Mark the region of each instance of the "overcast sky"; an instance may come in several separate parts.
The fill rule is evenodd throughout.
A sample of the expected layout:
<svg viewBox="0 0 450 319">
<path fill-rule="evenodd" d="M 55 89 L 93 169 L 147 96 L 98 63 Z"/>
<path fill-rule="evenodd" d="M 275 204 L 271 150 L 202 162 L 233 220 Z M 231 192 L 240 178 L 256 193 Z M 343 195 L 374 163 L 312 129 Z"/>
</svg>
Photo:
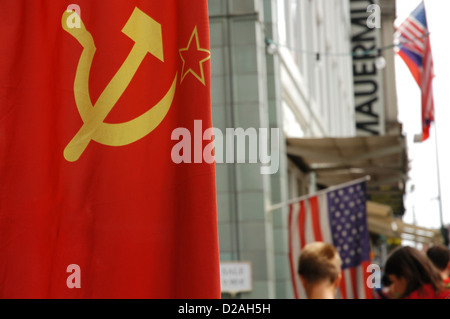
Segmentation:
<svg viewBox="0 0 450 319">
<path fill-rule="evenodd" d="M 423 143 L 413 143 L 413 135 L 421 133 L 421 92 L 403 61 L 397 55 L 396 60 L 396 69 L 399 115 L 399 120 L 404 124 L 404 131 L 407 136 L 411 171 L 409 173 L 410 180 L 407 184 L 407 195 L 405 199 L 406 212 L 404 216 L 404 222 L 412 223 L 415 212 L 417 224 L 425 227 L 440 228 L 436 162 L 435 133 L 433 126 L 431 130 L 431 137 Z M 450 10 L 450 0 L 424 0 L 426 9 L 436 76 L 433 83 L 438 143 L 440 178 L 444 224 L 450 224 L 450 106 L 450 49 L 448 31 L 448 17 Z M 402 23 L 422 0 L 397 0 L 397 14 L 396 27 Z"/>
</svg>

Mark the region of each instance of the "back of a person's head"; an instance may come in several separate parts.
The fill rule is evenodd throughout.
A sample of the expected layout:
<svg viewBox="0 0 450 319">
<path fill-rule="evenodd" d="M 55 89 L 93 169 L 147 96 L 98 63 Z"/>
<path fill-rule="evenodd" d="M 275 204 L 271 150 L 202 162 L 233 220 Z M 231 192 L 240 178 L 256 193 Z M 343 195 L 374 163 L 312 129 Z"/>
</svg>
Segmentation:
<svg viewBox="0 0 450 319">
<path fill-rule="evenodd" d="M 298 274 L 304 278 L 308 283 L 313 284 L 327 280 L 331 283 L 337 279 L 341 271 L 341 267 L 342 261 L 335 247 L 329 244 L 322 242 L 313 242 L 305 246 L 300 255 L 299 261 Z"/>
<path fill-rule="evenodd" d="M 427 250 L 427 255 L 428 257 L 436 267 L 437 268 L 441 271 L 445 270 L 447 267 L 450 260 L 450 251 L 446 246 L 442 245 L 435 245 Z"/>
<path fill-rule="evenodd" d="M 398 278 L 404 277 L 407 282 L 407 287 L 402 297 L 408 296 L 410 294 L 414 291 L 421 288 L 425 284 L 431 284 L 436 291 L 442 288 L 440 275 L 425 254 L 412 247 L 406 246 L 403 247 L 398 247 L 391 253 L 386 262 L 384 270 L 385 276 L 394 275 Z"/>
</svg>

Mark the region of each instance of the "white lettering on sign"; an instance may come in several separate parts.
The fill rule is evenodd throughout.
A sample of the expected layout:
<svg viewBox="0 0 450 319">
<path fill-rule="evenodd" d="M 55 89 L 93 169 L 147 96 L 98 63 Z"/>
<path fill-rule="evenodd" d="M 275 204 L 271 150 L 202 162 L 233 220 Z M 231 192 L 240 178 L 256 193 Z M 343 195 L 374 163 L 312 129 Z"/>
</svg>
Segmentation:
<svg viewBox="0 0 450 319">
<path fill-rule="evenodd" d="M 351 40 L 353 60 L 354 93 L 355 105 L 356 134 L 360 136 L 385 135 L 385 129 L 384 95 L 383 90 L 383 74 L 377 67 L 376 61 L 381 55 L 381 51 L 377 50 L 381 47 L 381 31 L 376 25 L 375 29 L 368 25 L 368 8 L 376 8 L 378 0 L 351 0 Z"/>
<path fill-rule="evenodd" d="M 221 291 L 234 294 L 240 292 L 247 292 L 252 290 L 252 281 L 251 262 L 224 262 L 220 264 L 221 280 Z"/>
</svg>

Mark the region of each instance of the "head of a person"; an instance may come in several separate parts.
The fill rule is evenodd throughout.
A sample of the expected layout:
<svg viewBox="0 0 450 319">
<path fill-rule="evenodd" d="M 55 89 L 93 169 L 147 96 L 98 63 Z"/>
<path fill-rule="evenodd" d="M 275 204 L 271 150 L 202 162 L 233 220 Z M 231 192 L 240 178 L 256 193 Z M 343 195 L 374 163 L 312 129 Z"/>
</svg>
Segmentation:
<svg viewBox="0 0 450 319">
<path fill-rule="evenodd" d="M 426 284 L 430 284 L 437 293 L 442 288 L 440 275 L 426 255 L 413 247 L 403 246 L 395 249 L 388 258 L 385 265 L 384 272 L 387 285 L 393 285 L 395 295 L 400 298 L 403 298 L 409 295 L 413 292 L 420 289 Z"/>
<path fill-rule="evenodd" d="M 438 270 L 443 271 L 447 270 L 449 266 L 450 258 L 450 251 L 446 246 L 442 245 L 435 245 L 427 250 L 427 255 L 428 257 L 432 262 Z"/>
<path fill-rule="evenodd" d="M 311 285 L 315 285 L 321 283 L 338 286 L 341 278 L 341 268 L 342 262 L 338 252 L 337 251 L 334 246 L 323 242 L 314 242 L 306 245 L 305 246 L 300 255 L 298 269 L 298 273 L 304 284 Z"/>
</svg>

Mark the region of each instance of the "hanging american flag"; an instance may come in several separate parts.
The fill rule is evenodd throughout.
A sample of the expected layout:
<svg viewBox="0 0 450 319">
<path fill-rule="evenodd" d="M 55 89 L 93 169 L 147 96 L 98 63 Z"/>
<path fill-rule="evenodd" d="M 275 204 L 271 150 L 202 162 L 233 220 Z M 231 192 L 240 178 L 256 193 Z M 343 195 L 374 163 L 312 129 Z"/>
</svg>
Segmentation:
<svg viewBox="0 0 450 319">
<path fill-rule="evenodd" d="M 430 125 L 434 120 L 434 106 L 432 85 L 432 81 L 434 76 L 433 61 L 425 9 L 423 0 L 419 5 L 399 27 L 394 36 L 397 43 L 397 53 L 405 62 L 417 83 L 421 89 L 422 99 L 422 141 L 425 141 L 429 136 Z"/>
<path fill-rule="evenodd" d="M 365 271 L 370 263 L 370 249 L 366 210 L 366 188 L 365 181 L 355 181 L 355 183 L 334 187 L 320 192 L 313 196 L 306 197 L 298 202 L 290 205 L 289 220 L 289 253 L 291 276 L 295 299 L 306 299 L 306 294 L 298 276 L 298 260 L 301 252 L 305 245 L 311 242 L 320 241 L 332 244 L 336 247 L 342 260 L 342 282 L 337 297 L 344 299 L 372 299 L 372 290 L 366 285 L 367 279 L 371 273 Z"/>
</svg>

